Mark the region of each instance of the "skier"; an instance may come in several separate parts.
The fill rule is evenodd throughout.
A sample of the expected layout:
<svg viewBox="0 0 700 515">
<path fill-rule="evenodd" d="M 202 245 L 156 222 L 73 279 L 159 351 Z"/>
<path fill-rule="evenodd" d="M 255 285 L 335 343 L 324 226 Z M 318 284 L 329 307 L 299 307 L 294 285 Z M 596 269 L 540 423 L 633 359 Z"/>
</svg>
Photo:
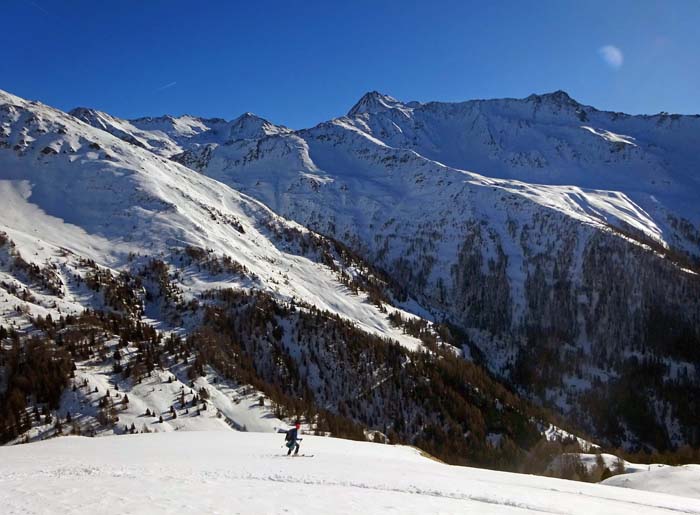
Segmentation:
<svg viewBox="0 0 700 515">
<path fill-rule="evenodd" d="M 286 443 L 285 445 L 288 447 L 288 451 L 287 455 L 289 456 L 294 448 L 294 456 L 298 455 L 300 445 L 297 443 L 303 439 L 298 438 L 298 434 L 300 427 L 300 422 L 296 421 L 294 428 L 288 430 L 285 437 Z"/>
</svg>

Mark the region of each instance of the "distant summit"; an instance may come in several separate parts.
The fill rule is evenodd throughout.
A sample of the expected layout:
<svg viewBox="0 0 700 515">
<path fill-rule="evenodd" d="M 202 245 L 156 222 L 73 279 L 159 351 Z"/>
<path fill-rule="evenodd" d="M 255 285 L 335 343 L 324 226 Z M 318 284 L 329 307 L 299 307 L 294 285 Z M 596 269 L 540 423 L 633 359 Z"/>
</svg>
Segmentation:
<svg viewBox="0 0 700 515">
<path fill-rule="evenodd" d="M 374 114 L 395 108 L 402 108 L 406 106 L 403 103 L 392 97 L 375 91 L 371 91 L 363 95 L 360 99 L 350 110 L 347 115 L 349 117 L 353 117 L 362 114 L 369 113 Z"/>
<path fill-rule="evenodd" d="M 256 139 L 268 136 L 287 133 L 292 131 L 286 127 L 276 125 L 267 120 L 249 112 L 246 112 L 231 122 L 229 136 L 229 140 L 232 141 L 243 139 Z"/>
<path fill-rule="evenodd" d="M 527 97 L 525 100 L 533 102 L 538 102 L 551 103 L 562 106 L 567 105 L 574 107 L 577 107 L 581 105 L 566 92 L 562 90 L 558 90 L 550 93 L 540 94 L 533 94 Z"/>
</svg>

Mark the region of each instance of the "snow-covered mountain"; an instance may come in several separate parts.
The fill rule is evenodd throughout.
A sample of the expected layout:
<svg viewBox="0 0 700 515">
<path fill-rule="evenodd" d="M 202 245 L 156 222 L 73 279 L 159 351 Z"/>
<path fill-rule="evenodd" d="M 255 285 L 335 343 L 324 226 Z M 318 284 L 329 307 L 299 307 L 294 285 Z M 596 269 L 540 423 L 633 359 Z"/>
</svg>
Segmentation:
<svg viewBox="0 0 700 515">
<path fill-rule="evenodd" d="M 185 149 L 190 150 L 211 145 L 224 144 L 242 139 L 257 139 L 273 135 L 288 133 L 292 131 L 284 126 L 278 126 L 252 113 L 245 113 L 230 122 L 219 118 L 207 119 L 185 115 L 177 117 L 167 116 L 142 118 L 131 120 L 120 119 L 100 111 L 82 107 L 71 110 L 69 114 L 92 126 L 106 131 L 127 142 L 151 151 L 161 156 L 170 158 L 182 153 Z"/>
<path fill-rule="evenodd" d="M 289 417 L 303 417 L 316 431 L 357 438 L 375 438 L 418 443 L 451 461 L 487 464 L 535 445 L 550 416 L 524 402 L 463 357 L 458 342 L 448 331 L 417 315 L 426 312 L 390 279 L 339 242 L 321 236 L 274 213 L 263 203 L 129 140 L 106 115 L 80 118 L 0 91 L 0 301 L 0 439 L 16 442 L 69 433 L 120 434 L 141 431 L 226 428 L 272 431 Z M 245 144 L 265 132 L 265 140 L 290 132 L 246 115 L 228 125 L 225 147 Z M 444 447 L 451 431 L 470 432 L 470 437 Z M 97 128 L 81 120 L 106 122 Z"/>
<path fill-rule="evenodd" d="M 68 268 L 76 255 L 117 270 L 134 260 L 135 255 L 164 254 L 188 246 L 212 250 L 215 254 L 229 256 L 248 269 L 259 288 L 290 298 L 296 295 L 320 308 L 338 312 L 355 304 L 356 318 L 378 334 L 387 335 L 393 333 L 385 316 L 373 307 L 339 289 L 338 277 L 324 266 L 291 252 L 291 245 L 273 241 L 271 227 L 307 232 L 296 224 L 284 221 L 258 202 L 180 165 L 118 140 L 59 111 L 2 93 L 2 202 L 6 208 L 0 228 L 17 244 L 25 259 L 42 267 L 61 253 Z M 192 296 L 210 284 L 197 288 L 187 284 Z M 407 340 L 399 331 L 394 331 L 396 338 Z M 15 306 L 10 304 L 4 311 L 9 313 Z M 70 291 L 65 291 L 64 299 L 71 298 Z"/>
<path fill-rule="evenodd" d="M 488 377 L 475 362 L 608 444 L 661 449 L 698 441 L 698 407 L 685 402 L 689 395 L 700 394 L 700 283 L 697 272 L 700 253 L 700 185 L 692 149 L 698 144 L 700 119 L 687 116 L 629 116 L 580 105 L 564 93 L 454 104 L 405 102 L 374 92 L 366 94 L 345 116 L 296 132 L 247 113 L 232 121 L 168 116 L 127 121 L 84 108 L 65 113 L 3 93 L 0 141 L 0 200 L 12 208 L 0 227 L 5 235 L 3 317 L 12 323 L 28 314 L 46 316 L 125 304 L 105 294 L 102 303 L 80 281 L 126 290 L 140 303 L 133 313 L 197 339 L 171 347 L 193 359 L 193 347 L 202 348 L 195 370 L 227 369 L 244 353 L 253 359 L 240 365 L 256 387 L 313 401 L 381 433 L 408 434 L 453 456 L 463 453 L 443 447 L 456 436 L 477 457 L 493 441 L 505 455 L 533 443 L 532 422 L 547 419 Z M 519 431 L 501 430 L 510 415 L 530 420 Z M 120 349 L 118 330 L 102 338 L 110 354 Z M 453 404 L 434 401 L 438 388 L 454 388 Z M 472 408 L 482 402 L 508 407 L 495 409 L 478 416 Z M 144 342 L 122 348 L 136 356 Z M 115 276 L 104 282 L 92 266 Z M 397 354 L 385 338 L 403 344 Z M 408 354 L 426 348 L 438 355 Z M 454 377 L 469 378 L 466 391 Z"/>
<path fill-rule="evenodd" d="M 700 221 L 700 210 L 697 205 L 700 183 L 694 150 L 700 143 L 700 117 L 663 114 L 651 116 L 635 116 L 601 111 L 578 103 L 561 90 L 550 94 L 532 95 L 525 99 L 482 100 L 451 104 L 437 102 L 404 104 L 376 92 L 369 93 L 347 114 L 353 125 L 394 147 L 412 149 L 424 156 L 455 168 L 476 171 L 490 177 L 510 179 L 540 184 L 563 185 L 622 192 L 651 215 L 663 231 L 668 242 L 697 256 L 700 252 L 696 230 L 685 233 L 679 226 L 682 217 L 696 227 Z"/>
<path fill-rule="evenodd" d="M 481 355 L 492 371 L 521 385 L 531 396 L 574 416 L 591 431 L 614 427 L 608 434 L 626 435 L 615 443 L 644 442 L 662 446 L 696 440 L 691 416 L 665 393 L 623 394 L 634 381 L 631 360 L 661 360 L 654 374 L 662 384 L 696 388 L 697 344 L 700 339 L 700 287 L 697 274 L 700 251 L 700 181 L 693 153 L 700 137 L 700 118 L 691 115 L 633 116 L 604 112 L 580 105 L 563 92 L 512 99 L 458 103 L 404 103 L 372 91 L 363 97 L 345 116 L 305 130 L 185 152 L 187 165 L 260 200 L 278 213 L 343 242 L 388 273 L 439 320 L 447 320 L 466 332 L 475 355 Z M 582 405 L 597 404 L 602 396 L 608 402 L 646 406 L 641 417 L 594 413 Z M 595 384 L 615 384 L 604 394 Z"/>
</svg>

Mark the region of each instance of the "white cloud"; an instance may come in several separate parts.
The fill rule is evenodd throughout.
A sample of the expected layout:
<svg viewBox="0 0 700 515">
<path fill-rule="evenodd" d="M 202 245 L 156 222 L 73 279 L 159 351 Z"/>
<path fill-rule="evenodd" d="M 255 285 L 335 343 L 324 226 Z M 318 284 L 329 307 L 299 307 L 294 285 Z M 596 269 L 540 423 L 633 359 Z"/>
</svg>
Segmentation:
<svg viewBox="0 0 700 515">
<path fill-rule="evenodd" d="M 613 45 L 606 45 L 597 50 L 602 58 L 611 68 L 618 69 L 621 67 L 624 61 L 624 56 L 621 50 L 617 47 Z"/>
</svg>

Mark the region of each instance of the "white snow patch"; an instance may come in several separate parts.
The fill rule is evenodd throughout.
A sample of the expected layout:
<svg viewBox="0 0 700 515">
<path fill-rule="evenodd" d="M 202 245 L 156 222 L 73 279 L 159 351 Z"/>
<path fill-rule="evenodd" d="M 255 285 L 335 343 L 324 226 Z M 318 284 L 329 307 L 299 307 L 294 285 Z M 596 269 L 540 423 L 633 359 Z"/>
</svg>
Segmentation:
<svg viewBox="0 0 700 515">
<path fill-rule="evenodd" d="M 0 448 L 0 502 L 6 515 L 62 512 L 66 515 L 98 512 L 102 515 L 185 513 L 298 513 L 303 515 L 338 513 L 474 513 L 485 514 L 558 513 L 575 514 L 607 513 L 638 515 L 673 512 L 700 513 L 700 500 L 541 477 L 445 465 L 422 456 L 416 449 L 303 435 L 302 453 L 315 455 L 311 458 L 287 458 L 284 454 L 282 435 L 230 432 L 180 432 L 90 439 L 69 437 L 26 445 Z"/>
</svg>

